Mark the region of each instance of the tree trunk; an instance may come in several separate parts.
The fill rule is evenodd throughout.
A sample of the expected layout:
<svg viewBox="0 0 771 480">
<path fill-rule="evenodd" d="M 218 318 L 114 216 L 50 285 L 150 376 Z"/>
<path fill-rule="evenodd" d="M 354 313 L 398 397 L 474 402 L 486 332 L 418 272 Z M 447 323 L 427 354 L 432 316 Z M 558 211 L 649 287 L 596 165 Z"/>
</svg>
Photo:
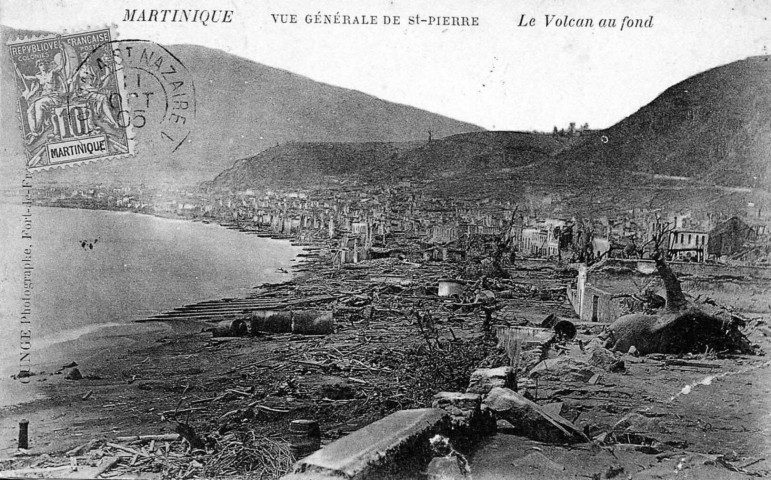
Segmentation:
<svg viewBox="0 0 771 480">
<path fill-rule="evenodd" d="M 192 450 L 199 449 L 204 449 L 205 445 L 204 441 L 199 437 L 193 428 L 189 425 L 178 421 L 175 430 L 180 436 L 187 440 Z"/>
<path fill-rule="evenodd" d="M 657 271 L 662 279 L 666 290 L 666 308 L 670 311 L 676 312 L 686 306 L 687 302 L 681 287 L 681 283 L 666 261 L 664 253 L 657 249 L 653 256 Z"/>
</svg>

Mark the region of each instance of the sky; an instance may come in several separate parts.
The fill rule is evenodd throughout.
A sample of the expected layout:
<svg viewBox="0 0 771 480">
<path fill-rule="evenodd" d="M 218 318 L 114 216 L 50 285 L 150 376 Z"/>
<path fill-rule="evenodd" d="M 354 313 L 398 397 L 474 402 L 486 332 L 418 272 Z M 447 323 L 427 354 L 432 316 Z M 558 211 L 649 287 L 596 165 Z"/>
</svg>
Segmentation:
<svg viewBox="0 0 771 480">
<path fill-rule="evenodd" d="M 673 84 L 702 71 L 754 55 L 767 54 L 771 39 L 771 1 L 729 1 L 721 0 L 577 1 L 555 0 L 410 1 L 400 0 L 311 2 L 303 0 L 249 2 L 245 1 L 95 0 L 1 0 L 0 23 L 15 28 L 60 32 L 114 25 L 120 39 L 147 39 L 164 45 L 186 43 L 207 46 L 337 86 L 354 89 L 388 100 L 417 107 L 495 130 L 550 130 L 556 125 L 564 128 L 571 121 L 597 128 L 608 127 L 635 112 Z M 128 9 L 232 9 L 232 22 L 220 24 L 136 22 L 122 21 Z M 330 25 L 305 23 L 306 15 L 377 15 L 378 25 Z M 409 25 L 409 16 L 477 16 L 478 26 Z M 546 16 L 593 19 L 593 28 L 546 26 Z M 624 16 L 650 21 L 651 27 L 619 29 Z M 298 23 L 288 25 L 274 21 L 272 14 L 296 14 Z M 383 25 L 383 16 L 400 16 L 400 25 Z M 601 19 L 616 19 L 616 28 L 598 26 Z M 518 26 L 533 17 L 535 26 Z"/>
</svg>

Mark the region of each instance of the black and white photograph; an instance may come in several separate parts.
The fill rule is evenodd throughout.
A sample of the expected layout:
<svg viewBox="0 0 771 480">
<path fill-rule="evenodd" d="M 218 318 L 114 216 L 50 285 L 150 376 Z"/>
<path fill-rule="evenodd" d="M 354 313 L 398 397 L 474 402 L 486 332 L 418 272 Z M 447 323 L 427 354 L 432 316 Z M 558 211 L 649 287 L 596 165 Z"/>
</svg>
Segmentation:
<svg viewBox="0 0 771 480">
<path fill-rule="evenodd" d="M 377 480 L 614 479 L 755 479 L 771 475 L 771 2 L 747 0 L 445 0 L 285 0 L 0 0 L 0 478 Z"/>
</svg>

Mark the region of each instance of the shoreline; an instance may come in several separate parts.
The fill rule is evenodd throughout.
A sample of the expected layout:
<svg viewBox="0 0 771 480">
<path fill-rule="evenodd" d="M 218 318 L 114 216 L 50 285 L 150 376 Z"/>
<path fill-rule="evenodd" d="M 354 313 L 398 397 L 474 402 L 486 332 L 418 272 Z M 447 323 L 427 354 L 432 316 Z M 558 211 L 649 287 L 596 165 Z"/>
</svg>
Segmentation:
<svg viewBox="0 0 771 480">
<path fill-rule="evenodd" d="M 166 215 L 154 212 L 152 213 L 122 209 L 100 208 L 99 207 L 91 208 L 80 206 L 59 205 L 38 203 L 33 203 L 33 206 L 51 208 L 56 208 L 121 213 L 139 215 L 170 220 L 177 220 L 185 222 L 201 223 L 208 225 L 214 225 L 231 230 L 257 236 L 263 238 L 269 238 L 275 240 L 289 240 L 292 246 L 305 247 L 315 247 L 320 245 L 315 242 L 304 242 L 300 244 L 294 241 L 295 237 L 291 235 L 271 233 L 266 230 L 262 230 L 258 229 L 254 230 L 241 227 L 240 224 L 221 221 L 216 219 L 192 218 L 188 218 L 177 215 Z M 10 205 L 19 205 L 18 203 L 6 202 Z"/>
<path fill-rule="evenodd" d="M 46 352 L 45 356 L 38 355 L 29 384 L 21 384 L 15 377 L 19 372 L 13 361 L 16 354 L 9 351 L 0 370 L 0 409 L 6 409 L 45 398 L 45 393 L 34 387 L 38 380 L 49 381 L 46 377 L 59 374 L 63 370 L 59 367 L 77 359 L 79 364 L 86 359 L 99 355 L 102 350 L 116 348 L 108 339 L 116 340 L 120 343 L 119 348 L 129 348 L 133 345 L 142 343 L 142 337 L 160 332 L 170 332 L 187 329 L 159 323 L 151 326 L 152 318 L 179 308 L 184 308 L 186 304 L 182 303 L 170 308 L 163 308 L 154 313 L 144 313 L 136 312 L 118 321 L 88 324 L 56 334 L 36 338 L 35 349 L 39 352 Z M 258 284 L 250 283 L 238 288 L 239 292 L 236 297 L 215 295 L 197 300 L 191 304 L 211 302 L 226 302 L 241 298 L 246 298 L 267 283 Z M 187 223 L 204 223 L 193 219 L 176 218 L 146 213 L 107 209 L 83 209 L 65 206 L 35 205 L 44 208 L 62 208 L 82 210 L 95 210 L 103 212 L 146 216 L 166 220 L 177 220 Z M 307 253 L 307 247 L 301 250 L 280 268 L 290 277 L 286 280 L 290 282 L 302 274 L 294 270 L 304 263 L 302 254 Z M 191 320 L 191 325 L 200 330 L 200 323 Z M 235 230 L 224 225 L 212 222 L 215 226 Z M 4 202 L 9 206 L 18 207 L 18 203 Z M 288 240 L 281 238 L 269 238 L 278 241 Z M 287 246 L 297 247 L 290 242 Z"/>
</svg>

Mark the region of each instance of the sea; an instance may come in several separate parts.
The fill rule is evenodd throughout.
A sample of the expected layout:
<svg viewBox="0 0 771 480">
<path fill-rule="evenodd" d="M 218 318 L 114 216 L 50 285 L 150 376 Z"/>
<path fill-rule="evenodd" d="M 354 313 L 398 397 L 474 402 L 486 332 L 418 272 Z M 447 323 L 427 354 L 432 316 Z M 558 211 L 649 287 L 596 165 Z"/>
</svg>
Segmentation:
<svg viewBox="0 0 771 480">
<path fill-rule="evenodd" d="M 23 315 L 29 318 L 30 350 L 33 371 L 51 362 L 59 345 L 93 334 L 107 327 L 154 328 L 152 324 L 133 322 L 176 307 L 205 300 L 244 296 L 260 284 L 284 281 L 292 278 L 287 270 L 302 248 L 289 245 L 288 241 L 263 238 L 224 228 L 220 225 L 121 212 L 31 206 L 31 239 L 22 239 L 24 209 L 20 205 L 0 204 L 0 354 L 0 372 L 4 378 L 18 372 L 23 331 L 28 328 L 20 322 Z M 25 315 L 23 272 L 25 267 L 30 271 L 31 289 L 29 312 Z"/>
</svg>

